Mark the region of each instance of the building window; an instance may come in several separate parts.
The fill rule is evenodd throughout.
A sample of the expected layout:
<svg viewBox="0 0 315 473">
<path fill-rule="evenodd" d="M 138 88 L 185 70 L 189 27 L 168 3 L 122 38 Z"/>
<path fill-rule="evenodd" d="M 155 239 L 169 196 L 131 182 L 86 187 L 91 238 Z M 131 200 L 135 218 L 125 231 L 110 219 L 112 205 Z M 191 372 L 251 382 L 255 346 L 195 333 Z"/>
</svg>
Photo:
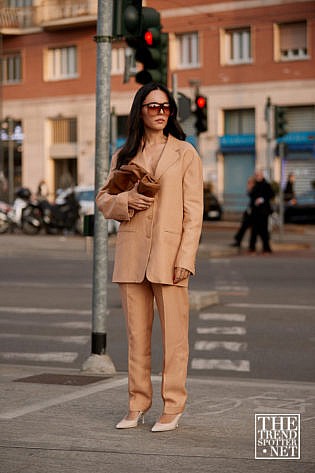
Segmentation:
<svg viewBox="0 0 315 473">
<path fill-rule="evenodd" d="M 6 6 L 10 8 L 16 8 L 27 7 L 32 6 L 33 2 L 33 0 L 6 0 Z"/>
<path fill-rule="evenodd" d="M 282 61 L 291 60 L 304 59 L 308 58 L 307 43 L 307 25 L 306 21 L 298 21 L 300 22 L 285 23 L 277 25 L 275 42 L 277 49 L 275 52 L 276 54 L 276 59 Z"/>
<path fill-rule="evenodd" d="M 255 109 L 239 109 L 237 110 L 224 110 L 224 135 L 234 135 L 255 134 Z"/>
<path fill-rule="evenodd" d="M 113 48 L 112 51 L 111 75 L 121 75 L 124 73 L 125 59 L 125 49 L 123 48 Z"/>
<path fill-rule="evenodd" d="M 178 68 L 192 68 L 199 67 L 199 45 L 198 32 L 182 34 L 176 36 L 178 64 L 177 63 Z"/>
<path fill-rule="evenodd" d="M 77 50 L 76 46 L 69 46 L 71 47 L 55 48 L 48 49 L 47 54 L 47 80 L 59 80 L 64 79 L 73 78 L 77 77 Z"/>
<path fill-rule="evenodd" d="M 58 144 L 77 143 L 77 118 L 60 118 L 52 120 L 52 124 L 51 131 L 52 132 L 51 141 L 52 144 Z"/>
<path fill-rule="evenodd" d="M 252 62 L 251 43 L 251 32 L 249 27 L 246 28 L 230 29 L 224 31 L 223 39 L 224 45 L 224 58 L 223 63 L 228 64 L 237 64 L 250 63 Z"/>
<path fill-rule="evenodd" d="M 0 79 L 2 84 L 13 84 L 21 82 L 22 78 L 22 61 L 20 53 L 15 53 L 13 54 L 4 54 L 1 59 L 0 64 Z"/>
</svg>

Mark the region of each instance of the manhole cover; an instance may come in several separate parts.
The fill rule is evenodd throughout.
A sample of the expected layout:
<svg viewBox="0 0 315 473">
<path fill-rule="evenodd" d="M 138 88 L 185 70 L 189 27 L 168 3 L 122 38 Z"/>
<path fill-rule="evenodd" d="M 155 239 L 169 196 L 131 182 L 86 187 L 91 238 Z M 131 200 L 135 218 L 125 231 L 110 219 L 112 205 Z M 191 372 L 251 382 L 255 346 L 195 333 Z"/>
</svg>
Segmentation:
<svg viewBox="0 0 315 473">
<path fill-rule="evenodd" d="M 41 374 L 18 379 L 14 380 L 15 382 L 32 383 L 47 384 L 66 385 L 77 386 L 81 386 L 97 382 L 107 378 L 104 376 L 96 376 L 78 375 L 56 374 L 46 373 Z"/>
</svg>

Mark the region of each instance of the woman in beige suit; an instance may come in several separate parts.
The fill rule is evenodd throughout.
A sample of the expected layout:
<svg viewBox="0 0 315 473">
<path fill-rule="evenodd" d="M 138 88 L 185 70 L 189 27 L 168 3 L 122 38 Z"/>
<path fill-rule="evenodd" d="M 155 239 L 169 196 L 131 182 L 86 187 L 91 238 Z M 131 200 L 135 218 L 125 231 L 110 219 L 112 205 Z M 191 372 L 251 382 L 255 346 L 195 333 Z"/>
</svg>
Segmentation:
<svg viewBox="0 0 315 473">
<path fill-rule="evenodd" d="M 150 83 L 139 89 L 134 98 L 129 118 L 128 136 L 125 145 L 114 155 L 108 179 L 96 198 L 97 206 L 106 218 L 115 219 L 121 222 L 117 238 L 113 280 L 119 284 L 126 321 L 128 338 L 129 412 L 115 427 L 122 428 L 136 427 L 152 404 L 151 363 L 151 337 L 155 299 L 159 314 L 163 341 L 164 357 L 161 392 L 164 405 L 163 413 L 152 428 L 153 432 L 175 429 L 184 410 L 187 395 L 185 386 L 186 382 L 188 357 L 188 318 L 189 314 L 188 291 L 188 279 L 195 271 L 195 259 L 201 231 L 203 211 L 203 182 L 201 161 L 194 147 L 184 141 L 185 135 L 176 119 L 177 111 L 176 103 L 168 90 L 160 84 Z M 107 185 L 115 170 L 128 163 L 135 163 L 146 169 L 161 185 L 154 197 L 147 197 L 137 191 L 138 183 L 130 190 L 113 195 L 108 192 Z"/>
</svg>

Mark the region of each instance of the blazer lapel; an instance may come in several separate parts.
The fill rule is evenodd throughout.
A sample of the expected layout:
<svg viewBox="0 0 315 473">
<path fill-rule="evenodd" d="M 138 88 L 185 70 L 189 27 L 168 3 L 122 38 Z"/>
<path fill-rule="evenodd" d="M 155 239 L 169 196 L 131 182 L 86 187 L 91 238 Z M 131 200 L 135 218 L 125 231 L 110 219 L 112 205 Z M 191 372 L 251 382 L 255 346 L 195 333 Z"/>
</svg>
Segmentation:
<svg viewBox="0 0 315 473">
<path fill-rule="evenodd" d="M 180 147 L 177 140 L 173 136 L 169 134 L 166 144 L 158 163 L 156 169 L 154 176 L 157 179 L 159 179 L 171 165 L 175 163 L 180 157 L 179 151 Z M 137 155 L 130 161 L 137 164 L 143 167 L 142 152 L 138 151 Z"/>
<path fill-rule="evenodd" d="M 154 178 L 158 179 L 164 174 L 166 170 L 178 160 L 180 156 L 179 150 L 179 146 L 177 140 L 171 135 L 169 135 L 165 147 L 158 163 Z"/>
</svg>

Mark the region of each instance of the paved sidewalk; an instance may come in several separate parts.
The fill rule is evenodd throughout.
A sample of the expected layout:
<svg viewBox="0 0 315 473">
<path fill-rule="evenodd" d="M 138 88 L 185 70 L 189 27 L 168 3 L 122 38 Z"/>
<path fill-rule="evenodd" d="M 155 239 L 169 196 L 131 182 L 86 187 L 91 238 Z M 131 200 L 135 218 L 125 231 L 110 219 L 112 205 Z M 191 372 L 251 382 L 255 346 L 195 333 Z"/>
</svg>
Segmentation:
<svg viewBox="0 0 315 473">
<path fill-rule="evenodd" d="M 76 235 L 48 235 L 44 234 L 36 235 L 25 235 L 21 233 L 16 233 L 12 234 L 0 234 L 0 255 L 11 256 L 16 256 L 27 252 L 30 257 L 42 254 L 56 258 L 60 258 L 65 257 L 79 259 L 92 258 L 93 250 L 93 237 L 83 237 Z M 199 256 L 220 257 L 231 256 L 239 254 L 239 249 L 229 246 L 233 241 L 233 237 L 238 227 L 238 222 L 221 221 L 223 222 L 204 222 L 202 236 L 198 253 Z M 282 236 L 276 231 L 271 234 L 271 244 L 275 253 L 280 252 L 290 252 L 310 250 L 315 250 L 315 225 L 287 225 Z M 109 237 L 109 258 L 113 260 L 113 252 L 116 240 L 116 236 L 114 235 Z M 244 236 L 242 253 L 245 253 L 248 241 L 248 235 Z M 259 249 L 259 241 L 257 247 Z"/>
<path fill-rule="evenodd" d="M 0 473 L 131 473 L 142 472 L 251 473 L 255 472 L 296 473 L 313 473 L 315 469 L 315 431 L 314 427 L 315 409 L 315 385 L 306 383 L 285 383 L 269 381 L 188 378 L 189 400 L 186 411 L 176 432 L 152 433 L 150 429 L 161 410 L 161 402 L 159 397 L 160 379 L 157 375 L 153 377 L 155 397 L 152 408 L 145 417 L 145 424 L 137 428 L 123 431 L 115 429 L 115 424 L 125 413 L 127 402 L 127 378 L 125 372 L 113 377 L 82 386 L 21 382 L 21 378 L 37 375 L 43 372 L 66 375 L 69 384 L 74 374 L 91 381 L 90 377 L 77 372 L 29 367 L 16 367 L 1 365 L 0 370 Z M 255 413 L 301 414 L 301 460 L 276 459 L 263 461 L 255 458 Z"/>
</svg>

